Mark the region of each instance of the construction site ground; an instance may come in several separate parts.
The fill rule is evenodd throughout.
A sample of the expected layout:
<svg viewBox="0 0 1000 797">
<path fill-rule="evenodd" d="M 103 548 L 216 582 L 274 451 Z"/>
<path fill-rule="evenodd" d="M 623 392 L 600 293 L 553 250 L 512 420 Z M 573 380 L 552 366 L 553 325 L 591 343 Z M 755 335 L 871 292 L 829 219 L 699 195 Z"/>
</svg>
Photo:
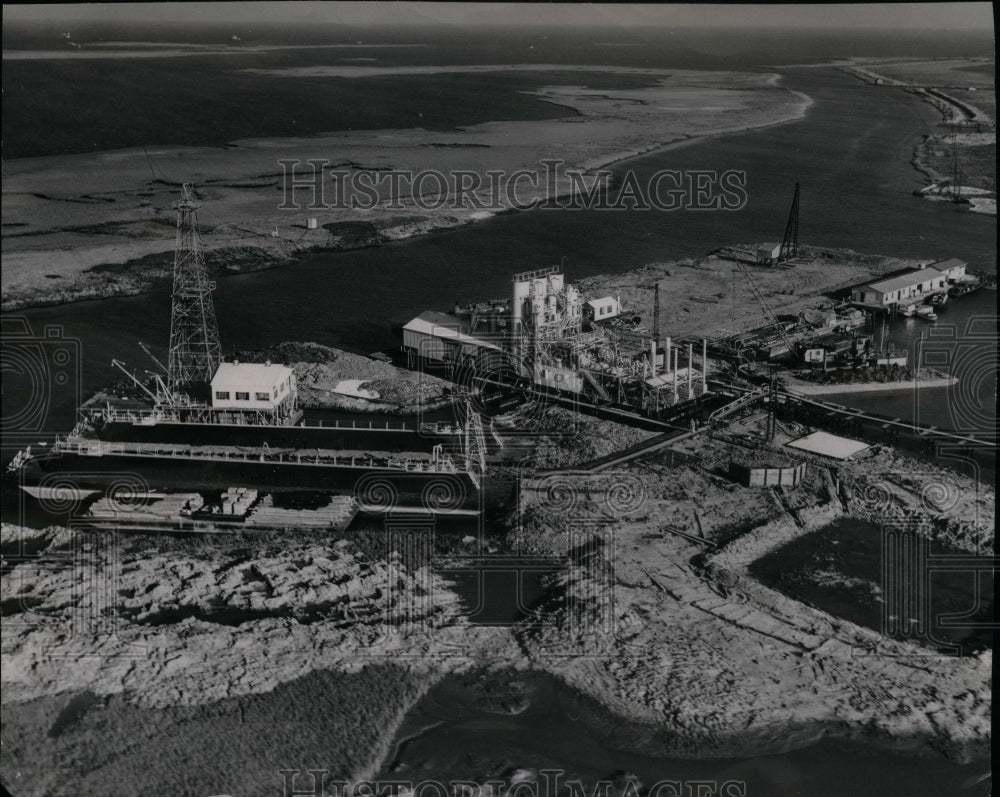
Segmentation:
<svg viewBox="0 0 1000 797">
<path fill-rule="evenodd" d="M 661 296 L 660 323 L 675 338 L 705 337 L 711 340 L 758 328 L 765 323 L 762 309 L 745 277 L 740 274 L 734 261 L 721 254 L 710 254 L 701 258 L 649 265 L 620 274 L 601 275 L 581 280 L 579 286 L 582 294 L 588 296 L 619 295 L 623 307 L 640 315 L 642 320 L 636 336 L 652 334 L 654 283 L 659 283 Z M 809 310 L 832 307 L 835 303 L 832 295 L 877 276 L 917 267 L 921 261 L 858 253 L 851 250 L 801 246 L 799 256 L 785 266 L 743 265 L 775 314 L 796 316 Z M 733 249 L 752 251 L 769 244 L 747 244 Z"/>
</svg>

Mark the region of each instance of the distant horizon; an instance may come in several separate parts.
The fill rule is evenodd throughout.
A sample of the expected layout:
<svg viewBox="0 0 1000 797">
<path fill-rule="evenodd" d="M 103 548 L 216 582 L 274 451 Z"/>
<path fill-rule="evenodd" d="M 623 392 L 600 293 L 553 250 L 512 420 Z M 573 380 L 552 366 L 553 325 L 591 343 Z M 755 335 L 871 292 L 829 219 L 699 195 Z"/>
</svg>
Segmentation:
<svg viewBox="0 0 1000 797">
<path fill-rule="evenodd" d="M 223 25 L 288 24 L 400 28 L 448 27 L 471 30 L 497 28 L 600 28 L 608 31 L 644 29 L 782 31 L 828 30 L 849 31 L 925 32 L 940 31 L 992 34 L 994 27 L 992 4 L 976 2 L 938 3 L 865 3 L 788 5 L 672 4 L 639 4 L 371 2 L 196 2 L 192 3 L 158 2 L 150 3 L 4 4 L 4 23 L 157 24 L 191 27 Z"/>
</svg>

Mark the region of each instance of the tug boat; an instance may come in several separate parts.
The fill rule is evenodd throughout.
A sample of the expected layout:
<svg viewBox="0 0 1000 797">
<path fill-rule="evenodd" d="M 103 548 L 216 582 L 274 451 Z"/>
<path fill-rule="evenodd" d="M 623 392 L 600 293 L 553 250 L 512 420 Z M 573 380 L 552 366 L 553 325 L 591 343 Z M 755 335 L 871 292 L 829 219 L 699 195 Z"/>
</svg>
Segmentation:
<svg viewBox="0 0 1000 797">
<path fill-rule="evenodd" d="M 983 287 L 983 281 L 976 280 L 961 282 L 951 287 L 948 292 L 950 297 L 959 297 L 973 293 Z"/>
<path fill-rule="evenodd" d="M 916 308 L 916 315 L 923 320 L 932 321 L 936 321 L 938 317 L 931 305 L 924 305 Z"/>
</svg>

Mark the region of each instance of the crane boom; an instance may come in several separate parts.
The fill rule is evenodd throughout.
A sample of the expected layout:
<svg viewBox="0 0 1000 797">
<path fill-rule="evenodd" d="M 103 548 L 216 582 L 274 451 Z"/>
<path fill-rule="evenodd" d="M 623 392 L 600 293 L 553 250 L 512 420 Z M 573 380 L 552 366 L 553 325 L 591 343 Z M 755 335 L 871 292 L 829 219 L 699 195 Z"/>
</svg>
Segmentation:
<svg viewBox="0 0 1000 797">
<path fill-rule="evenodd" d="M 747 281 L 754 296 L 762 308 L 767 319 L 778 331 L 782 339 L 792 356 L 796 356 L 796 351 L 793 342 L 767 302 L 765 297 L 748 272 L 739 260 L 734 261 L 737 268 Z"/>
<path fill-rule="evenodd" d="M 138 344 L 139 346 L 159 368 L 163 375 L 167 375 L 167 369 L 160 360 L 155 357 L 147 345 L 140 341 Z"/>
<path fill-rule="evenodd" d="M 799 255 L 799 218 L 800 184 L 796 183 L 791 207 L 784 236 L 779 253 L 779 262 L 784 262 Z"/>
<path fill-rule="evenodd" d="M 112 359 L 111 364 L 127 376 L 133 383 L 156 403 L 158 399 L 155 393 L 148 389 L 139 378 L 129 371 L 124 363 L 116 359 Z"/>
</svg>

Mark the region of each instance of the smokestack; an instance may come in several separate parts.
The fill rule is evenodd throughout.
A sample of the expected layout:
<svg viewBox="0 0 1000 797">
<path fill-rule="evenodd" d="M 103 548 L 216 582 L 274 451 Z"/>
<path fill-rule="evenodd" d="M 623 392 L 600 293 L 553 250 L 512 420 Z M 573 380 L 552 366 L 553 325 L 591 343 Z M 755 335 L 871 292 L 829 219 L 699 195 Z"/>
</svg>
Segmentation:
<svg viewBox="0 0 1000 797">
<path fill-rule="evenodd" d="M 673 393 L 675 401 L 676 401 L 678 394 L 678 384 L 677 380 L 678 364 L 678 349 L 674 347 L 673 372 Z"/>
<path fill-rule="evenodd" d="M 672 346 L 671 341 L 671 337 L 667 335 L 665 348 L 664 369 L 665 373 L 669 372 L 671 364 L 671 350 Z"/>
<path fill-rule="evenodd" d="M 702 384 L 702 393 L 707 392 L 707 339 L 703 339 L 702 361 L 703 365 Z"/>
<path fill-rule="evenodd" d="M 656 358 L 657 350 L 657 343 L 654 337 L 650 342 L 650 358 L 651 374 L 652 378 L 657 376 Z"/>
</svg>

